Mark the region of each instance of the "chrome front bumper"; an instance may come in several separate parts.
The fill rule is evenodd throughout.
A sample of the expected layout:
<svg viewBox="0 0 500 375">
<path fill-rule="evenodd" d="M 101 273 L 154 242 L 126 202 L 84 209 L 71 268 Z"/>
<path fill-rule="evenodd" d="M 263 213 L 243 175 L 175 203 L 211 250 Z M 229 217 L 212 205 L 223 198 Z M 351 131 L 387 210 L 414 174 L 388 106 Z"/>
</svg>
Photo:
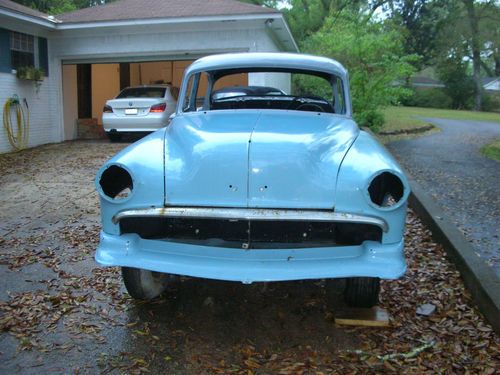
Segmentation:
<svg viewBox="0 0 500 375">
<path fill-rule="evenodd" d="M 177 218 L 191 218 L 241 220 L 276 221 L 314 221 L 365 224 L 370 224 L 380 227 L 385 233 L 389 229 L 386 221 L 380 218 L 369 216 L 323 210 L 277 209 L 243 208 L 181 207 L 163 207 L 159 208 L 153 208 L 126 210 L 117 213 L 112 219 L 113 223 L 116 224 L 121 220 L 127 218 L 135 218 L 142 217 L 147 218 L 154 217 Z"/>
</svg>

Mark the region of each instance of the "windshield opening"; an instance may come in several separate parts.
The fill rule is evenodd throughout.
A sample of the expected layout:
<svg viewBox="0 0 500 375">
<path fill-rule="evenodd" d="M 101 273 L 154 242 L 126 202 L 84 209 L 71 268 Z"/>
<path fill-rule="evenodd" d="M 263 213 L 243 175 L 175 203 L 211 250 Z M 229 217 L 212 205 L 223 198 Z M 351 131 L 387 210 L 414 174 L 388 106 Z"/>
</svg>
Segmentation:
<svg viewBox="0 0 500 375">
<path fill-rule="evenodd" d="M 343 84 L 339 77 L 322 72 L 298 70 L 249 68 L 247 69 L 219 70 L 191 74 L 188 78 L 182 109 L 184 112 L 245 109 L 272 109 L 345 114 L 345 102 Z"/>
</svg>

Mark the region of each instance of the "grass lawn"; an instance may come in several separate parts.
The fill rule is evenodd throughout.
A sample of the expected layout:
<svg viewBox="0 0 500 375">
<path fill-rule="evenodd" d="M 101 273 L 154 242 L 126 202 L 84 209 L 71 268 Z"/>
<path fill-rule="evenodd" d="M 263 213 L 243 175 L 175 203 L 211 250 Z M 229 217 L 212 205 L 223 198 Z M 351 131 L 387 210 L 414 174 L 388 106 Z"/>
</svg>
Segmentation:
<svg viewBox="0 0 500 375">
<path fill-rule="evenodd" d="M 500 161 L 500 139 L 496 139 L 495 141 L 482 147 L 480 150 L 483 155 L 487 157 L 495 160 Z"/>
<path fill-rule="evenodd" d="M 408 107 L 389 107 L 383 110 L 385 118 L 385 123 L 381 128 L 379 132 L 392 132 L 400 130 L 412 130 L 426 125 L 425 121 L 416 118 L 416 116 L 464 120 L 494 121 L 500 123 L 500 113 L 488 112 L 481 112 L 441 109 L 428 108 Z"/>
</svg>

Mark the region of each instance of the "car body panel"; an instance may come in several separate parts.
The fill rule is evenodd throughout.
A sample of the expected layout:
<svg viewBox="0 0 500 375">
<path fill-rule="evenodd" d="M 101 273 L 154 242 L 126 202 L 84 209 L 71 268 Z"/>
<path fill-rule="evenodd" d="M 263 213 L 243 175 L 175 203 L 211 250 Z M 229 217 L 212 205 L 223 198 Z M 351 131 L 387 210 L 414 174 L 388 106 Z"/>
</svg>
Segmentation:
<svg viewBox="0 0 500 375">
<path fill-rule="evenodd" d="M 369 133 L 362 130 L 350 149 L 342 163 L 336 186 L 336 211 L 347 212 L 363 215 L 384 217 L 389 223 L 390 231 L 384 234 L 383 243 L 392 243 L 399 242 L 403 236 L 407 206 L 406 202 L 410 193 L 410 187 L 404 172 L 386 148 L 374 139 L 375 138 Z M 388 209 L 376 207 L 371 203 L 367 190 L 369 182 L 377 175 L 385 171 L 389 171 L 395 174 L 402 180 L 405 190 L 399 206 Z"/>
<path fill-rule="evenodd" d="M 248 153 L 250 135 L 260 115 L 260 111 L 249 111 L 245 114 L 233 111 L 221 111 L 221 113 L 206 112 L 195 112 L 174 118 L 166 131 L 165 142 L 165 158 L 166 162 L 165 179 L 165 204 L 169 205 L 245 207 L 247 203 Z"/>
<path fill-rule="evenodd" d="M 360 246 L 331 247 L 271 250 L 250 250 L 203 246 L 175 243 L 165 243 L 161 241 L 145 240 L 134 234 L 115 236 L 102 232 L 96 258 L 101 265 L 131 267 L 188 276 L 250 283 L 256 282 L 348 277 L 355 276 L 377 277 L 394 280 L 404 274 L 406 267 L 402 251 L 404 242 L 388 245 L 367 241 Z"/>
<path fill-rule="evenodd" d="M 252 134 L 249 158 L 249 182 L 248 203 L 249 207 L 286 208 L 333 209 L 335 205 L 335 186 L 339 167 L 345 154 L 360 131 L 352 120 L 341 116 L 323 113 L 311 115 L 305 112 L 272 110 L 263 111 Z"/>
<path fill-rule="evenodd" d="M 308 113 L 274 110 L 224 110 L 226 111 L 195 112 L 174 119 L 166 132 L 165 170 L 166 205 L 238 207 L 251 207 L 329 209 L 334 208 L 335 186 L 338 169 L 345 154 L 357 135 L 359 130 L 352 120 L 340 116 L 325 114 L 311 117 Z"/>
<path fill-rule="evenodd" d="M 163 156 L 165 127 L 152 133 L 123 149 L 109 160 L 99 171 L 96 177 L 95 183 L 98 191 L 101 197 L 101 217 L 103 229 L 108 233 L 119 234 L 119 227 L 112 222 L 112 218 L 118 212 L 130 208 L 152 207 L 151 206 L 159 207 L 163 206 L 164 196 L 164 183 L 163 179 L 164 171 L 164 160 Z M 122 200 L 114 201 L 104 198 L 99 182 L 99 178 L 106 169 L 112 165 L 125 166 L 132 176 L 134 188 L 130 198 Z"/>
</svg>

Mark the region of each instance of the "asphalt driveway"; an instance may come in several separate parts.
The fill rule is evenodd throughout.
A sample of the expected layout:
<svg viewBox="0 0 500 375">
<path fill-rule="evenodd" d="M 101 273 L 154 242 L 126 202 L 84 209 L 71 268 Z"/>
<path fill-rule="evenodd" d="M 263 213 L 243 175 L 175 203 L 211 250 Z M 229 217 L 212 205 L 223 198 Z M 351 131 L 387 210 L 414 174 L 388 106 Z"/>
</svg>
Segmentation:
<svg viewBox="0 0 500 375">
<path fill-rule="evenodd" d="M 105 160 L 126 145 L 101 142 L 75 142 L 41 147 L 0 157 L 0 374 L 92 374 L 96 373 L 127 374 L 344 374 L 389 372 L 398 373 L 449 373 L 462 372 L 493 374 L 498 363 L 499 342 L 492 329 L 474 307 L 457 271 L 447 260 L 442 248 L 433 242 L 428 231 L 412 213 L 408 216 L 406 238 L 407 275 L 399 280 L 382 282 L 381 305 L 392 316 L 389 328 L 342 327 L 334 324 L 334 314 L 344 307 L 340 294 L 341 281 L 332 286 L 321 280 L 247 285 L 197 279 L 183 279 L 154 302 L 140 303 L 131 300 L 123 288 L 119 268 L 101 268 L 92 260 L 100 231 L 98 198 L 93 186 L 93 179 L 98 168 Z M 437 309 L 431 316 L 416 316 L 417 306 L 432 303 Z"/>
<path fill-rule="evenodd" d="M 500 123 L 490 122 L 425 118 L 425 120 L 439 127 L 442 131 L 415 139 L 391 142 L 387 146 L 402 165 L 412 176 L 435 200 L 449 217 L 461 230 L 472 245 L 477 254 L 500 276 L 500 163 L 482 156 L 479 151 L 482 146 L 500 137 Z"/>
</svg>

